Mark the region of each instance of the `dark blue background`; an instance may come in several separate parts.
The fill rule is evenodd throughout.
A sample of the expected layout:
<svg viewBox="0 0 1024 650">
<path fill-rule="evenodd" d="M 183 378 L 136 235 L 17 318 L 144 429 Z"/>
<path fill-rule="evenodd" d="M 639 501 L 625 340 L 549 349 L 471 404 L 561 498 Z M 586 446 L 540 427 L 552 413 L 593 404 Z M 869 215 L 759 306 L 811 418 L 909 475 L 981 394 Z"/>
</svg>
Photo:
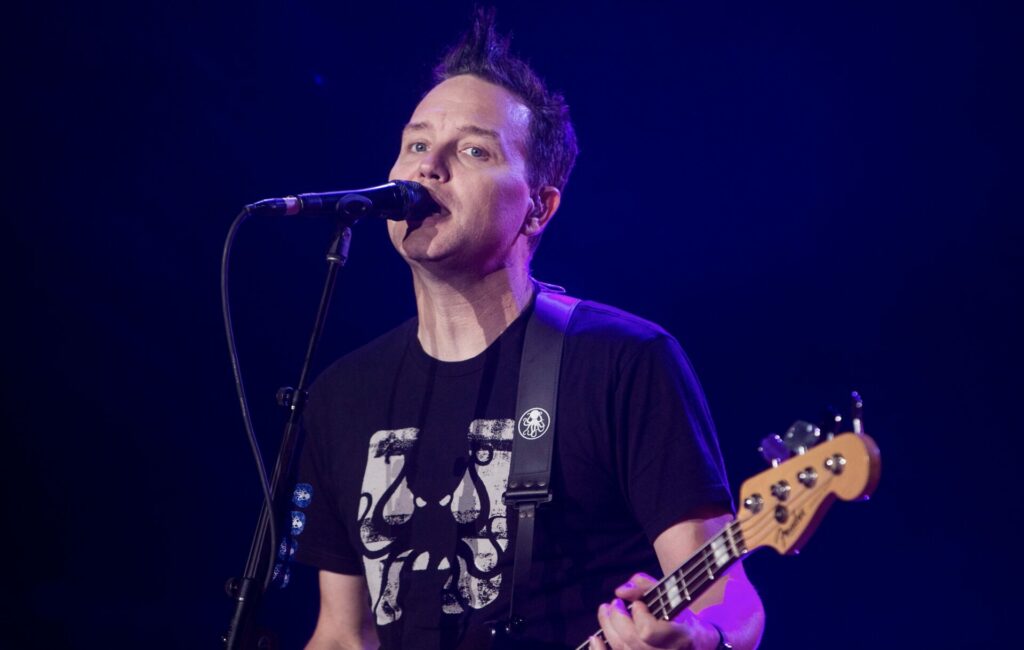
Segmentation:
<svg viewBox="0 0 1024 650">
<path fill-rule="evenodd" d="M 994 4 L 934 2 L 749 3 L 500 3 L 499 23 L 515 34 L 515 46 L 570 101 L 583 150 L 560 212 L 534 262 L 537 276 L 662 323 L 682 341 L 704 382 L 734 487 L 762 467 L 755 450 L 759 438 L 832 403 L 845 410 L 848 390 L 858 388 L 867 399 L 867 426 L 882 448 L 885 468 L 875 499 L 866 504 L 837 504 L 799 559 L 757 554 L 746 563 L 769 612 L 764 647 L 994 647 L 1017 636 L 1020 574 L 1015 551 L 1020 491 L 1021 174 L 1020 17 Z M 468 3 L 245 2 L 40 4 L 8 11 L 6 49 L 7 226 L 4 478 L 9 647 L 214 647 L 231 611 L 220 585 L 241 571 L 260 497 L 237 410 L 220 319 L 217 271 L 223 236 L 240 205 L 267 196 L 364 186 L 385 180 L 406 120 L 439 53 L 467 23 Z M 271 399 L 277 386 L 294 383 L 322 281 L 326 224 L 257 220 L 239 236 L 232 284 L 243 364 L 264 449 L 274 450 L 283 421 Z M 381 223 L 358 225 L 350 264 L 341 283 L 317 367 L 412 315 L 408 271 L 389 247 Z M 271 600 L 269 616 L 290 648 L 300 645 L 316 616 L 313 575 L 300 571 L 293 587 Z"/>
</svg>

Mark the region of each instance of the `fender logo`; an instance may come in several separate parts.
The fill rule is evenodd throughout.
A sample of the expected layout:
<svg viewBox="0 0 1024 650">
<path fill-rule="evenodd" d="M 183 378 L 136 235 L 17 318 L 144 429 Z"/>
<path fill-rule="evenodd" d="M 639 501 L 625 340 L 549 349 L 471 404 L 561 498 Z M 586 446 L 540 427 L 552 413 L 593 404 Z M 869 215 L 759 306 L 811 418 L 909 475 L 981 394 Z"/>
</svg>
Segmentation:
<svg viewBox="0 0 1024 650">
<path fill-rule="evenodd" d="M 783 544 L 787 543 L 787 538 L 794 533 L 796 528 L 798 527 L 805 515 L 805 511 L 802 508 L 794 514 L 791 525 L 786 528 L 782 528 L 778 529 L 777 533 L 778 543 Z"/>
</svg>

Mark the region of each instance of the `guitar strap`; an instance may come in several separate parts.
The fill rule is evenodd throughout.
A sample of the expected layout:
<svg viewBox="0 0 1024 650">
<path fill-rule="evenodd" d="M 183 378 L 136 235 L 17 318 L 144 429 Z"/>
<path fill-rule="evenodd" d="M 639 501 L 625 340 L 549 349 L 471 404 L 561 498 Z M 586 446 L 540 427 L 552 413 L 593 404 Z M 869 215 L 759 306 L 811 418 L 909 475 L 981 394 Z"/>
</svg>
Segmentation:
<svg viewBox="0 0 1024 650">
<path fill-rule="evenodd" d="M 538 283 L 534 311 L 527 323 L 519 373 L 516 413 L 518 417 L 513 435 L 510 471 L 503 503 L 518 513 L 512 576 L 513 583 L 508 620 L 504 631 L 513 635 L 521 628 L 522 619 L 516 615 L 515 607 L 529 580 L 536 513 L 539 506 L 551 500 L 551 475 L 554 441 L 559 374 L 565 334 L 579 299 L 568 297 L 560 287 Z"/>
</svg>

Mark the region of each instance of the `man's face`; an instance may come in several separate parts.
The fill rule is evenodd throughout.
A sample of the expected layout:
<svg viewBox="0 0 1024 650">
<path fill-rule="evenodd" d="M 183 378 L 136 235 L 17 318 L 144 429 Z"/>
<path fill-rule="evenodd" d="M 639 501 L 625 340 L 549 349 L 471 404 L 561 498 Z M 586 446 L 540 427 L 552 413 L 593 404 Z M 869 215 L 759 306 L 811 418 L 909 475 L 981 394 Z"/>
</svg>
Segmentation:
<svg viewBox="0 0 1024 650">
<path fill-rule="evenodd" d="M 532 208 L 527 175 L 525 155 L 530 116 L 529 109 L 505 89 L 470 75 L 460 75 L 444 81 L 429 92 L 418 105 L 403 132 L 401 150 L 389 176 L 390 180 L 411 180 L 423 184 L 442 207 L 440 212 L 420 222 L 387 222 L 393 245 L 411 265 L 427 268 L 434 272 L 489 273 L 518 259 L 513 253 L 527 251 L 527 237 L 520 232 L 526 217 Z"/>
</svg>

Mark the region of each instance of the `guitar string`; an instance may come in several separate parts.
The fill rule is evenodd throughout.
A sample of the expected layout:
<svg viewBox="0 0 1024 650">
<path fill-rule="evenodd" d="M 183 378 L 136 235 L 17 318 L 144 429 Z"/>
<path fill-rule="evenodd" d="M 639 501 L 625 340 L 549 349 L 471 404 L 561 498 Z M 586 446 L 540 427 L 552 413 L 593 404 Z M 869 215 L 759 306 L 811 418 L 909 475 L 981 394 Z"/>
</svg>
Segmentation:
<svg viewBox="0 0 1024 650">
<path fill-rule="evenodd" d="M 717 534 L 694 553 L 694 557 L 701 553 L 702 560 L 693 566 L 687 577 L 675 575 L 685 568 L 687 563 L 661 580 L 641 597 L 644 601 L 651 610 L 652 615 L 664 619 L 666 614 L 671 611 L 671 600 L 663 590 L 668 584 L 683 580 L 687 586 L 692 586 L 694 591 L 701 589 L 708 582 L 714 580 L 707 577 L 707 571 L 710 565 L 707 551 L 718 538 L 723 537 L 726 532 L 735 539 L 735 533 L 740 531 L 741 525 L 753 520 L 750 530 L 753 539 L 772 527 L 774 519 L 763 515 L 760 513 L 730 522 Z M 817 491 L 806 490 L 789 502 L 790 507 L 796 506 Z M 733 551 L 729 550 L 730 559 L 739 559 L 751 552 L 746 543 L 748 538 L 743 538 L 743 545 L 746 550 L 734 556 Z M 827 486 L 835 476 L 826 474 L 824 479 L 818 483 L 818 488 Z M 593 635 L 605 641 L 603 628 Z M 581 650 L 589 645 L 589 638 L 576 649 Z M 653 603 L 647 603 L 646 599 L 653 594 L 655 599 Z M 693 582 L 696 575 L 701 577 L 700 582 Z M 770 511 L 762 511 L 766 515 Z M 664 604 L 662 600 L 669 601 Z M 687 597 L 687 601 L 693 600 Z"/>
</svg>

